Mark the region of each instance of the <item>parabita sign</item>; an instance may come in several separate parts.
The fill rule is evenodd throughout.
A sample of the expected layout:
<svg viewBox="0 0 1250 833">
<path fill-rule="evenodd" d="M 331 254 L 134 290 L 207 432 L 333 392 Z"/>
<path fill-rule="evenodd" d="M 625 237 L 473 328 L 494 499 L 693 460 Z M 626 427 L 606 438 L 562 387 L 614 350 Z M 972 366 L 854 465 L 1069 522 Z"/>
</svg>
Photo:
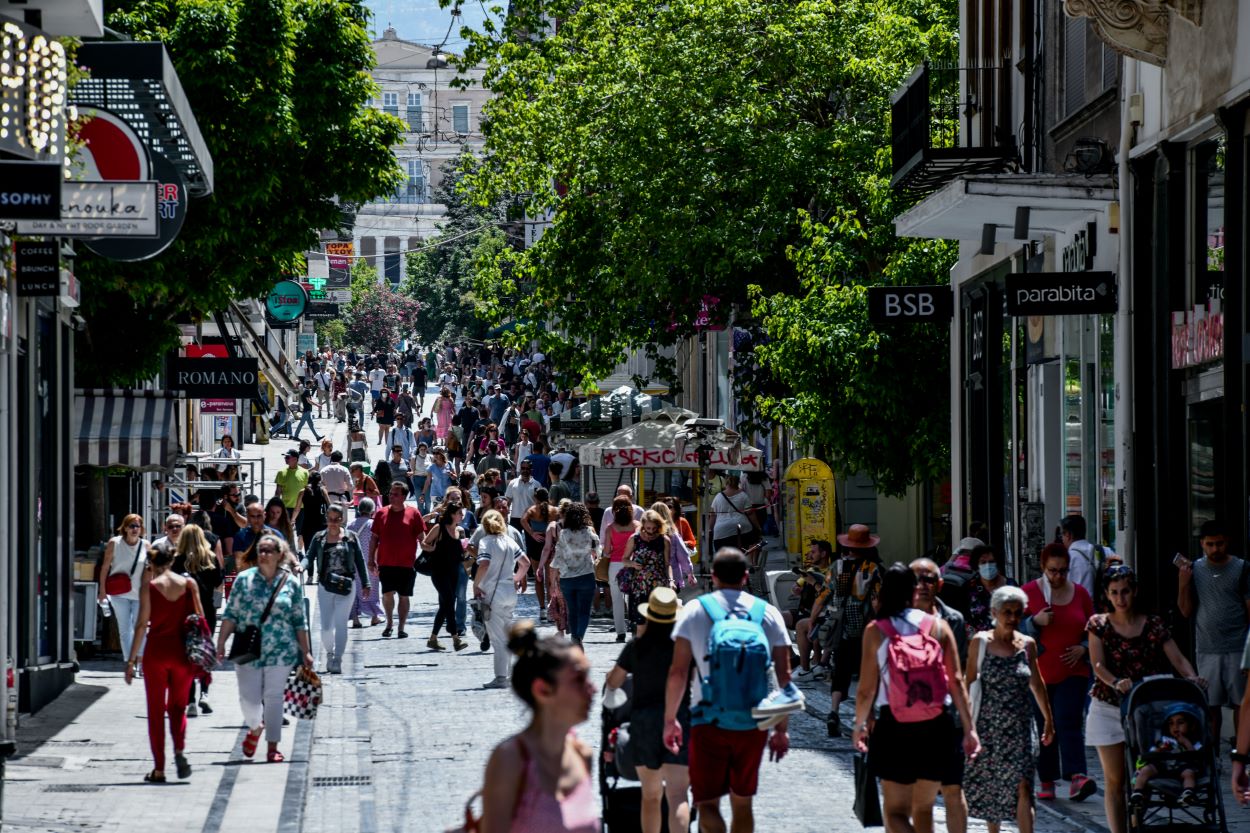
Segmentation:
<svg viewBox="0 0 1250 833">
<path fill-rule="evenodd" d="M 255 397 L 258 391 L 259 373 L 258 360 L 254 358 L 228 359 L 211 357 L 201 358 L 186 358 L 178 357 L 169 360 L 169 388 L 196 398 L 249 399 Z"/>
</svg>

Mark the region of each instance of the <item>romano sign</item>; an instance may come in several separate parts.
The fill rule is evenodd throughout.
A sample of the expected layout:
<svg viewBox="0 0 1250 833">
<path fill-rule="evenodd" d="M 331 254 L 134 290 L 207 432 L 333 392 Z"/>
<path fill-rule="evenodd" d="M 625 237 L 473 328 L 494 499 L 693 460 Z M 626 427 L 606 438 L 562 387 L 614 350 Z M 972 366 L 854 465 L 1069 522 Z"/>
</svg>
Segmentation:
<svg viewBox="0 0 1250 833">
<path fill-rule="evenodd" d="M 1078 315 L 1116 313 L 1117 305 L 1115 275 L 1111 272 L 1062 272 L 1058 273 L 1018 273 L 1009 275 L 1006 280 L 1006 305 L 1008 314 L 1015 316 Z"/>
<path fill-rule="evenodd" d="M 178 357 L 169 359 L 169 388 L 194 398 L 250 399 L 257 395 L 259 379 L 258 359 L 252 358 L 237 359 L 211 358 L 188 358 Z"/>
</svg>

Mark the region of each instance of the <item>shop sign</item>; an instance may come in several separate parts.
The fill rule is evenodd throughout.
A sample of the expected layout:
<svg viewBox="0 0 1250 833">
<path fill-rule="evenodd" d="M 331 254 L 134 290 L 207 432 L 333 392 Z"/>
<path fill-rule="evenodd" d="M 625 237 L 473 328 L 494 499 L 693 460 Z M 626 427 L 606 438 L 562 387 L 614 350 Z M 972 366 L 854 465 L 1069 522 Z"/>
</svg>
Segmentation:
<svg viewBox="0 0 1250 833">
<path fill-rule="evenodd" d="M 62 183 L 60 199 L 60 220 L 30 220 L 17 223 L 19 234 L 79 237 L 156 237 L 158 233 L 158 183 L 154 181 L 135 182 L 123 181 L 67 181 Z"/>
<path fill-rule="evenodd" d="M 160 254 L 174 242 L 185 221 L 188 203 L 185 183 L 177 168 L 165 156 L 154 152 L 151 156 L 151 176 L 158 182 L 156 198 L 157 235 L 150 238 L 131 236 L 94 239 L 85 242 L 86 247 L 105 258 L 127 262 L 147 260 Z"/>
<path fill-rule="evenodd" d="M 0 164 L 0 220 L 13 221 L 33 219 L 56 220 L 60 218 L 61 194 L 61 184 L 63 180 L 63 165 L 59 162 L 35 162 L 2 160 Z"/>
<path fill-rule="evenodd" d="M 62 269 L 60 274 L 59 299 L 61 306 L 72 309 L 79 307 L 81 299 L 80 285 L 71 269 Z"/>
<path fill-rule="evenodd" d="M 1194 367 L 1222 360 L 1224 353 L 1224 327 L 1223 314 L 1218 301 L 1211 301 L 1204 305 L 1197 305 L 1190 311 L 1176 311 L 1172 313 L 1172 355 L 1171 368 L 1176 369 Z"/>
<path fill-rule="evenodd" d="M 46 241 L 19 241 L 15 243 L 15 273 L 17 285 L 17 296 L 22 297 L 54 297 L 58 295 L 61 287 L 61 274 L 59 244 L 54 240 Z"/>
<path fill-rule="evenodd" d="M 169 387 L 195 398 L 218 398 L 249 399 L 256 395 L 259 378 L 258 360 L 254 358 L 186 358 L 178 357 L 169 359 Z"/>
<path fill-rule="evenodd" d="M 1088 223 L 1087 229 L 1076 233 L 1070 243 L 1063 247 L 1061 254 L 1064 272 L 1082 272 L 1092 270 L 1096 251 L 1096 238 L 1097 228 L 1096 223 Z"/>
<path fill-rule="evenodd" d="M 679 455 L 675 448 L 657 448 L 628 447 L 601 450 L 600 468 L 699 468 L 698 451 L 692 446 Z M 761 471 L 762 461 L 759 454 L 749 451 L 736 452 L 729 448 L 719 447 L 712 450 L 709 468 L 726 468 L 747 471 Z"/>
<path fill-rule="evenodd" d="M 228 399 L 210 398 L 200 400 L 200 414 L 223 414 L 234 415 L 237 411 L 237 399 Z"/>
<path fill-rule="evenodd" d="M 309 302 L 308 293 L 300 283 L 293 280 L 283 280 L 278 282 L 266 298 L 265 305 L 266 312 L 270 319 L 281 324 L 288 324 L 295 321 L 305 313 Z"/>
<path fill-rule="evenodd" d="M 0 151 L 30 159 L 49 159 L 59 162 L 64 152 L 65 110 L 67 90 L 67 64 L 63 46 L 38 28 L 6 17 L 0 17 L 0 114 Z M 9 127 L 10 117 L 17 123 Z"/>
<path fill-rule="evenodd" d="M 953 292 L 949 286 L 926 286 L 872 287 L 868 288 L 869 321 L 875 324 L 912 323 L 934 321 L 949 321 L 953 315 Z"/>
<path fill-rule="evenodd" d="M 354 252 L 354 244 L 350 241 L 332 241 L 325 244 L 329 271 L 327 287 L 337 289 L 350 287 L 352 256 Z"/>
<path fill-rule="evenodd" d="M 301 355 L 311 351 L 316 351 L 317 347 L 316 337 L 315 333 L 299 333 L 297 336 L 297 350 Z"/>
<path fill-rule="evenodd" d="M 338 304 L 327 302 L 311 302 L 308 307 L 306 315 L 311 319 L 330 319 L 339 317 L 340 313 L 340 308 Z"/>
<path fill-rule="evenodd" d="M 1116 313 L 1117 307 L 1115 275 L 1111 272 L 1060 272 L 1056 273 L 1014 273 L 1006 277 L 1006 300 L 1007 314 L 1015 316 L 1061 315 L 1090 315 Z"/>
</svg>

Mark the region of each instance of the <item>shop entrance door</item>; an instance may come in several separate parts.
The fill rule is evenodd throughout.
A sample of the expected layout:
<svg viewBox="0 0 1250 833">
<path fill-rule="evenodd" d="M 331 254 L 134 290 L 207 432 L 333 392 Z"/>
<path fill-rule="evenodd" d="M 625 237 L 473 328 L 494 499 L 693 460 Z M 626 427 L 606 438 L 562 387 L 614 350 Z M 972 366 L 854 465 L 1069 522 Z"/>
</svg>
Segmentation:
<svg viewBox="0 0 1250 833">
<path fill-rule="evenodd" d="M 1222 397 L 1189 406 L 1187 460 L 1190 552 L 1198 552 L 1198 531 L 1204 522 L 1219 518 L 1225 495 L 1225 468 L 1224 403 Z"/>
</svg>

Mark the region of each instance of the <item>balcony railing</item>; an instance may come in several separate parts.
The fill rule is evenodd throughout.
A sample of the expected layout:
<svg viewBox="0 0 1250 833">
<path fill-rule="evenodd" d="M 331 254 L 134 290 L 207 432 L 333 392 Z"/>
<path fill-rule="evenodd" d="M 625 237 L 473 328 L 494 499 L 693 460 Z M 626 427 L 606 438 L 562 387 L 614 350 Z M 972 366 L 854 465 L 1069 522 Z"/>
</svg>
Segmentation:
<svg viewBox="0 0 1250 833">
<path fill-rule="evenodd" d="M 892 100 L 892 151 L 893 165 L 892 188 L 920 193 L 932 192 L 959 175 L 1001 172 L 1015 164 L 1019 155 L 1011 122 L 1011 78 L 1009 65 L 980 67 L 945 67 L 926 63 L 918 67 Z"/>
</svg>

